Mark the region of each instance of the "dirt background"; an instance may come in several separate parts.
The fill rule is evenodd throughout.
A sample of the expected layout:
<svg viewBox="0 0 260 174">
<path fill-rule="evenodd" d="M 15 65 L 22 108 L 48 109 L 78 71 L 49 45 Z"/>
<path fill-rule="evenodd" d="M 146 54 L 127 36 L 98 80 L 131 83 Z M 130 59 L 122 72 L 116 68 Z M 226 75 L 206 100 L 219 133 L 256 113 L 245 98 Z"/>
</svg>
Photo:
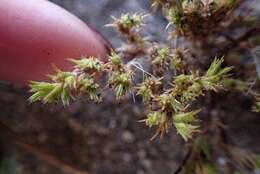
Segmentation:
<svg viewBox="0 0 260 174">
<path fill-rule="evenodd" d="M 181 159 L 186 149 L 183 141 L 173 130 L 162 139 L 156 139 L 154 142 L 149 140 L 155 132 L 137 121 L 144 118 L 142 108 L 138 102 L 134 103 L 132 99 L 126 100 L 116 104 L 108 93 L 102 104 L 90 103 L 83 99 L 75 102 L 69 107 L 65 108 L 59 105 L 55 106 L 48 106 L 40 104 L 34 104 L 30 105 L 27 99 L 29 96 L 28 89 L 16 87 L 10 85 L 0 84 L 0 121 L 16 132 L 19 135 L 13 135 L 10 131 L 5 134 L 0 134 L 0 153 L 5 169 L 0 169 L 0 174 L 7 174 L 11 173 L 24 174 L 64 174 L 68 173 L 67 165 L 73 166 L 74 170 L 86 171 L 92 174 L 169 174 L 173 172 Z M 217 99 L 219 102 L 211 112 L 218 110 L 227 125 L 228 135 L 232 143 L 238 146 L 260 153 L 260 116 L 250 112 L 251 102 L 250 97 L 235 93 L 230 94 L 224 93 L 219 94 Z M 114 46 L 118 46 L 122 40 L 114 31 L 103 27 L 106 24 L 110 21 L 109 15 L 113 15 L 117 16 L 123 12 L 149 12 L 149 4 L 148 0 L 141 1 L 137 0 L 125 0 L 52 0 L 56 3 L 64 7 L 95 28 L 111 41 Z M 160 14 L 156 14 L 157 17 L 151 15 L 150 20 L 156 23 L 156 27 L 147 27 L 149 36 L 156 40 L 164 40 L 162 32 L 167 24 Z M 31 147 L 24 148 L 24 145 L 14 145 L 17 139 L 37 147 L 37 151 Z M 206 98 L 203 102 L 205 106 L 202 108 L 206 113 L 207 107 L 207 102 Z M 59 164 L 53 166 L 53 161 Z"/>
</svg>

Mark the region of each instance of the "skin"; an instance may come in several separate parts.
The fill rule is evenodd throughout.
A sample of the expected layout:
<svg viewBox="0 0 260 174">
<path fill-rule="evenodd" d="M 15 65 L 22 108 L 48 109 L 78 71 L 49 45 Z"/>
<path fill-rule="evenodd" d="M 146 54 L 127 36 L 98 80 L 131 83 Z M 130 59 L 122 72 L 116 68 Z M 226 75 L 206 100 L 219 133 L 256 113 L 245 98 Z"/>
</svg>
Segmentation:
<svg viewBox="0 0 260 174">
<path fill-rule="evenodd" d="M 1 35 L 0 40 L 0 81 L 9 81 L 20 84 L 27 84 L 31 81 L 42 81 L 47 79 L 47 74 L 53 73 L 52 63 L 64 70 L 69 70 L 72 68 L 68 58 L 79 58 L 82 56 L 95 56 L 105 61 L 105 60 L 110 48 L 109 44 L 96 32 L 91 29 L 82 21 L 70 13 L 58 6 L 46 0 L 0 0 L 0 31 Z"/>
</svg>

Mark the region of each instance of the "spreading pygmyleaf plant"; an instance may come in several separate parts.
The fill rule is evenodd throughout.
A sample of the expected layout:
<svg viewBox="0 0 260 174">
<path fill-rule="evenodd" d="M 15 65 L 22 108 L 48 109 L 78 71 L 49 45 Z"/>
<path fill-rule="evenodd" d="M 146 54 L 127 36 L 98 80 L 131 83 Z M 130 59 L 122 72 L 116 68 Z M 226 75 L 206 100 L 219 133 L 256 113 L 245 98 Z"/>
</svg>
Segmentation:
<svg viewBox="0 0 260 174">
<path fill-rule="evenodd" d="M 108 87 L 113 90 L 117 100 L 133 95 L 142 99 L 146 117 L 143 121 L 149 127 L 156 127 L 157 130 L 152 138 L 161 137 L 171 129 L 175 129 L 177 133 L 186 141 L 191 140 L 190 149 L 180 169 L 187 167 L 184 172 L 200 174 L 216 173 L 217 169 L 214 163 L 213 156 L 213 147 L 217 141 L 209 142 L 209 133 L 213 136 L 224 130 L 222 125 L 218 119 L 216 124 L 209 122 L 201 129 L 204 120 L 199 118 L 199 114 L 208 106 L 202 107 L 198 106 L 203 102 L 197 102 L 204 99 L 209 94 L 216 93 L 220 91 L 237 91 L 256 96 L 256 100 L 255 105 L 252 110 L 256 112 L 260 111 L 260 101 L 257 93 L 252 91 L 252 85 L 239 79 L 232 78 L 233 71 L 233 67 L 227 64 L 222 56 L 209 56 L 206 61 L 196 56 L 196 52 L 192 55 L 189 47 L 179 46 L 170 42 L 176 38 L 185 37 L 196 45 L 202 45 L 208 43 L 207 38 L 211 36 L 214 38 L 218 36 L 228 24 L 233 25 L 237 18 L 232 22 L 225 18 L 235 12 L 233 11 L 240 5 L 241 1 L 237 0 L 152 0 L 152 8 L 161 10 L 170 24 L 166 27 L 169 31 L 169 42 L 163 43 L 149 39 L 143 36 L 143 31 L 146 29 L 145 20 L 148 15 L 140 13 L 132 13 L 123 14 L 117 18 L 112 16 L 113 22 L 105 26 L 114 28 L 118 31 L 127 39 L 127 43 L 123 45 L 119 48 L 111 51 L 107 62 L 103 62 L 99 57 L 83 57 L 79 59 L 69 59 L 74 66 L 73 71 L 65 72 L 55 67 L 57 73 L 50 76 L 51 82 L 31 82 L 30 87 L 33 94 L 30 98 L 30 102 L 41 101 L 44 103 L 56 103 L 61 101 L 65 106 L 69 105 L 71 101 L 81 97 L 85 97 L 96 102 L 102 102 L 102 95 Z M 240 156 L 232 157 L 224 147 L 227 144 L 223 144 L 226 155 L 234 160 L 242 160 Z M 107 82 L 101 83 L 100 77 L 104 77 Z M 137 80 L 140 75 L 140 71 L 142 75 L 141 80 Z M 145 66 L 142 60 L 147 60 Z M 241 163 L 242 167 L 247 165 Z M 205 119 L 208 121 L 213 119 Z"/>
<path fill-rule="evenodd" d="M 76 97 L 85 95 L 90 99 L 96 101 L 101 101 L 102 98 L 100 88 L 101 85 L 96 82 L 94 76 L 100 73 L 108 73 L 108 78 L 107 85 L 115 91 L 116 98 L 119 99 L 131 93 L 141 96 L 146 106 L 147 114 L 146 124 L 149 126 L 158 126 L 156 135 L 162 135 L 174 126 L 179 134 L 186 140 L 192 137 L 193 133 L 198 131 L 198 126 L 199 128 L 197 117 L 199 110 L 190 111 L 189 105 L 199 97 L 204 95 L 206 91 L 217 91 L 223 87 L 222 82 L 228 75 L 232 68 L 228 67 L 222 68 L 221 65 L 223 61 L 223 58 L 217 59 L 214 60 L 206 73 L 201 75 L 199 72 L 190 72 L 190 74 L 183 74 L 172 76 L 172 81 L 168 88 L 163 87 L 162 81 L 163 77 L 156 77 L 147 73 L 144 82 L 135 85 L 133 81 L 134 72 L 127 65 L 123 63 L 120 56 L 113 51 L 107 63 L 105 63 L 100 61 L 96 58 L 91 57 L 78 60 L 71 60 L 74 64 L 74 71 L 70 72 L 63 72 L 58 69 L 55 75 L 50 76 L 52 82 L 31 82 L 31 90 L 34 94 L 30 98 L 31 103 L 40 99 L 45 103 L 52 103 L 60 101 L 65 105 L 69 105 L 70 101 Z"/>
</svg>

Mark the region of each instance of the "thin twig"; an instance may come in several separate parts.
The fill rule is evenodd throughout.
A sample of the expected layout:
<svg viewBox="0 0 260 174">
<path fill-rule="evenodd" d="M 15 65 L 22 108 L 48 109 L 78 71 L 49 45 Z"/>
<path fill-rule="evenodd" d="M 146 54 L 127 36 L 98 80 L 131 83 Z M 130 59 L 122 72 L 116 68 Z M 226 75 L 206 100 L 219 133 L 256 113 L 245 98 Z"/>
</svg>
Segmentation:
<svg viewBox="0 0 260 174">
<path fill-rule="evenodd" d="M 187 163 L 192 153 L 192 148 L 189 148 L 185 156 L 184 155 L 184 159 L 183 159 L 181 164 L 179 166 L 172 174 L 179 174 L 183 169 Z"/>
</svg>

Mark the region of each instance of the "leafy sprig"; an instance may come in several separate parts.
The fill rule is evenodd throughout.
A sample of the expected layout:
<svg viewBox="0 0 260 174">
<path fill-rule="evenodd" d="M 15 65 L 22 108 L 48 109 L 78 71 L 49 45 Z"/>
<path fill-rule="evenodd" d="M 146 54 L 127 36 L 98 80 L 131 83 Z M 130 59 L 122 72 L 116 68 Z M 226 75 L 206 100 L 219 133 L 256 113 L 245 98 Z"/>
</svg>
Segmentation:
<svg viewBox="0 0 260 174">
<path fill-rule="evenodd" d="M 64 105 L 69 105 L 71 99 L 81 95 L 88 95 L 89 99 L 100 102 L 101 98 L 99 89 L 100 85 L 96 83 L 92 74 L 102 72 L 106 72 L 109 76 L 107 84 L 110 87 L 115 90 L 116 99 L 119 99 L 126 95 L 130 90 L 135 91 L 136 95 L 140 95 L 148 106 L 155 105 L 157 109 L 155 110 L 151 107 L 147 108 L 148 115 L 147 116 L 146 122 L 148 126 L 158 125 L 158 129 L 157 134 L 163 135 L 172 126 L 176 127 L 178 133 L 186 140 L 191 137 L 193 132 L 196 132 L 198 127 L 196 116 L 200 110 L 190 111 L 186 111 L 187 106 L 198 97 L 204 94 L 204 91 L 211 90 L 216 90 L 222 86 L 221 81 L 227 76 L 231 69 L 230 67 L 221 68 L 221 64 L 223 63 L 223 59 L 215 59 L 204 76 L 199 76 L 199 73 L 193 73 L 189 75 L 182 74 L 175 77 L 171 88 L 161 91 L 160 86 L 161 88 L 162 83 L 160 78 L 153 77 L 149 77 L 144 80 L 144 82 L 135 86 L 132 81 L 133 72 L 122 61 L 120 56 L 113 51 L 109 59 L 109 62 L 105 64 L 96 58 L 91 57 L 71 61 L 75 64 L 75 68 L 74 72 L 64 72 L 59 69 L 55 75 L 50 76 L 53 82 L 31 82 L 31 92 L 34 93 L 30 99 L 32 103 L 41 99 L 45 103 L 53 103 L 61 100 Z"/>
<path fill-rule="evenodd" d="M 30 91 L 35 94 L 28 99 L 32 102 L 41 100 L 45 103 L 55 103 L 61 100 L 65 106 L 69 105 L 70 101 L 79 95 L 86 94 L 91 100 L 98 101 L 100 100 L 98 92 L 99 85 L 95 81 L 93 77 L 89 73 L 95 71 L 99 72 L 102 68 L 102 63 L 96 58 L 91 57 L 89 58 L 83 58 L 79 60 L 71 60 L 74 64 L 75 70 L 71 72 L 65 72 L 60 70 L 56 68 L 56 74 L 49 76 L 52 82 L 31 82 L 30 86 L 31 90 Z"/>
<path fill-rule="evenodd" d="M 31 91 L 33 94 L 30 99 L 31 102 L 41 101 L 44 103 L 56 103 L 60 100 L 66 107 L 73 100 L 81 96 L 86 96 L 91 100 L 99 102 L 102 100 L 102 89 L 107 89 L 106 87 L 113 89 L 117 100 L 119 100 L 131 93 L 131 94 L 141 96 L 145 104 L 147 116 L 145 123 L 150 127 L 157 126 L 157 130 L 154 138 L 158 135 L 162 136 L 172 128 L 176 127 L 176 130 L 186 141 L 192 137 L 193 133 L 198 132 L 199 124 L 197 116 L 200 110 L 194 110 L 189 107 L 197 98 L 204 95 L 206 91 L 216 91 L 223 88 L 223 81 L 228 77 L 231 67 L 221 67 L 224 59 L 215 59 L 205 74 L 201 76 L 198 71 L 192 71 L 188 74 L 180 73 L 181 71 L 172 75 L 172 81 L 171 85 L 167 85 L 163 79 L 163 73 L 157 73 L 158 68 L 164 69 L 170 69 L 174 71 L 181 69 L 183 62 L 183 53 L 180 49 L 176 48 L 173 54 L 171 48 L 163 46 L 158 46 L 153 50 L 152 54 L 149 54 L 153 70 L 151 74 L 144 70 L 144 78 L 143 82 L 136 84 L 133 81 L 134 76 L 136 76 L 135 70 L 125 64 L 120 54 L 112 51 L 108 58 L 108 62 L 102 62 L 99 58 L 91 57 L 83 57 L 79 59 L 70 59 L 74 66 L 74 70 L 70 72 L 64 72 L 56 68 L 56 74 L 50 76 L 51 82 L 31 82 Z M 121 32 L 127 36 L 133 35 L 137 36 L 137 29 L 143 25 L 143 15 L 135 14 L 126 14 L 117 19 L 114 18 L 113 26 L 117 27 Z M 104 87 L 98 82 L 96 76 L 104 73 L 108 76 Z"/>
</svg>

